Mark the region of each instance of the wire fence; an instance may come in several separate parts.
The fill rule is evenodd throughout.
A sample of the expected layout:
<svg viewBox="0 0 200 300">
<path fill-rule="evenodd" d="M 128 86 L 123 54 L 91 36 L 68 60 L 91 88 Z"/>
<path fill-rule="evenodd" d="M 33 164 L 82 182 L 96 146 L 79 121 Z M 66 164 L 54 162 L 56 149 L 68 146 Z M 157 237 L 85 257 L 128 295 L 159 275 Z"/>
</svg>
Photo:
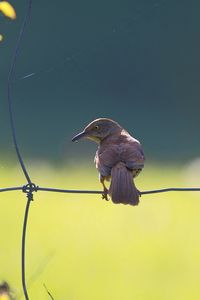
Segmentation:
<svg viewBox="0 0 200 300">
<path fill-rule="evenodd" d="M 15 187 L 10 187 L 2 188 L 1 187 L 0 192 L 17 191 L 21 191 L 27 194 L 40 191 L 49 192 L 65 193 L 78 194 L 98 194 L 102 195 L 103 193 L 103 191 L 93 190 L 81 190 L 67 189 L 53 188 L 36 186 L 33 184 L 31 184 L 31 188 L 29 184 L 27 184 L 27 185 Z M 200 190 L 200 188 L 180 188 L 174 187 L 176 188 L 167 188 L 151 190 L 144 191 L 140 191 L 140 196 L 144 195 L 161 193 L 168 192 L 199 192 Z"/>
<path fill-rule="evenodd" d="M 21 253 L 21 271 L 23 292 L 26 300 L 30 300 L 29 299 L 26 283 L 26 271 L 25 258 L 26 234 L 27 224 L 30 206 L 33 196 L 35 192 L 49 192 L 64 193 L 87 194 L 102 194 L 104 191 L 90 190 L 79 190 L 63 189 L 47 187 L 41 187 L 33 183 L 25 165 L 23 158 L 21 154 L 17 139 L 15 122 L 12 98 L 12 88 L 13 76 L 19 51 L 20 49 L 21 41 L 24 35 L 25 29 L 30 19 L 31 10 L 32 4 L 32 0 L 27 0 L 27 7 L 23 22 L 20 30 L 14 51 L 8 76 L 7 85 L 7 96 L 10 121 L 12 136 L 15 149 L 20 165 L 26 180 L 28 184 L 21 186 L 0 188 L 0 192 L 22 191 L 27 197 L 27 201 L 25 209 L 23 224 L 22 236 Z M 173 188 L 169 188 L 159 189 L 143 191 L 140 192 L 140 196 L 144 195 L 160 193 L 167 192 L 199 192 L 200 188 Z M 54 299 L 50 292 L 48 290 L 44 284 L 44 287 L 51 299 Z"/>
</svg>

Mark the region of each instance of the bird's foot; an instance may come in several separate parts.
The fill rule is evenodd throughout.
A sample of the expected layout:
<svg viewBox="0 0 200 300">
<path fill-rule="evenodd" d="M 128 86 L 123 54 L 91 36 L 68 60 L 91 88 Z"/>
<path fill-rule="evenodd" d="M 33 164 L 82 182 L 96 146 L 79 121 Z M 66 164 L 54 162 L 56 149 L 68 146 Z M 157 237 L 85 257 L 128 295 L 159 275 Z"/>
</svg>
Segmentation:
<svg viewBox="0 0 200 300">
<path fill-rule="evenodd" d="M 104 190 L 102 194 L 102 199 L 103 199 L 107 201 L 109 201 L 108 196 L 108 189 L 106 188 L 104 188 Z"/>
<path fill-rule="evenodd" d="M 137 191 L 140 198 L 142 195 L 142 194 L 137 188 Z"/>
</svg>

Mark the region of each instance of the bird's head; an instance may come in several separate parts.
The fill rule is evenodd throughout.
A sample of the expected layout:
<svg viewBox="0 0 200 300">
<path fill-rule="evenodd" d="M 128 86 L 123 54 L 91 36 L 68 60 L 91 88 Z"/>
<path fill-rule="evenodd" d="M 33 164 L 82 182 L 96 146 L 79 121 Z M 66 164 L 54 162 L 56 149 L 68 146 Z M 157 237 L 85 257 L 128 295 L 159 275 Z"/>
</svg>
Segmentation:
<svg viewBox="0 0 200 300">
<path fill-rule="evenodd" d="M 122 131 L 122 127 L 116 122 L 110 119 L 104 118 L 100 118 L 93 121 L 86 126 L 84 130 L 72 138 L 72 142 L 77 141 L 83 138 L 89 139 L 99 143 L 104 139 L 109 136 L 115 134 Z"/>
</svg>

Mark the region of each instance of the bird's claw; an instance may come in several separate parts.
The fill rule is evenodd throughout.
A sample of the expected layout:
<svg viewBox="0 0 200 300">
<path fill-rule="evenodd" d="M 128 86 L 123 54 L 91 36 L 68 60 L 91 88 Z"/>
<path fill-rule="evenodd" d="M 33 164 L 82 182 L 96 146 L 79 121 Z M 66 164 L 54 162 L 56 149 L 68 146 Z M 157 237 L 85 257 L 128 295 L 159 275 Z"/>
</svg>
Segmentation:
<svg viewBox="0 0 200 300">
<path fill-rule="evenodd" d="M 137 191 L 140 198 L 142 195 L 142 194 L 137 188 Z"/>
<path fill-rule="evenodd" d="M 104 192 L 102 194 L 102 199 L 107 200 L 105 201 L 109 201 L 108 196 L 108 190 L 106 189 L 104 189 Z"/>
</svg>

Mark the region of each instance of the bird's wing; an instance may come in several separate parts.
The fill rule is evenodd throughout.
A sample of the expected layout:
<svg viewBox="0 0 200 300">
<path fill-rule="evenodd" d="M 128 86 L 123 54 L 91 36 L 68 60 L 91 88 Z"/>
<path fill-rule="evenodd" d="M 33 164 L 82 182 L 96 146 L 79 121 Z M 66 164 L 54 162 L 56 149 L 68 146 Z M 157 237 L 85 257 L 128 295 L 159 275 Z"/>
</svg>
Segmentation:
<svg viewBox="0 0 200 300">
<path fill-rule="evenodd" d="M 124 162 L 127 168 L 131 170 L 135 170 L 142 169 L 144 165 L 144 161 L 145 159 L 143 151 L 140 143 L 136 140 L 131 138 L 131 139 L 117 143 L 110 144 L 105 147 L 100 146 L 96 153 L 95 160 L 96 166 L 102 176 L 110 176 L 111 174 L 111 170 L 113 166 L 120 162 Z"/>
<path fill-rule="evenodd" d="M 145 159 L 144 153 L 142 149 L 141 144 L 135 141 L 132 141 L 128 143 L 122 145 L 122 151 L 120 156 L 121 160 L 121 161 L 125 162 L 125 163 L 127 167 L 128 168 L 132 170 L 137 169 L 141 169 L 144 167 L 144 163 Z"/>
<path fill-rule="evenodd" d="M 102 176 L 110 176 L 112 167 L 118 162 L 120 161 L 119 154 L 117 150 L 117 146 L 115 145 L 110 145 L 109 147 L 102 149 L 100 146 L 96 153 L 95 159 L 96 167 L 99 171 Z"/>
</svg>

